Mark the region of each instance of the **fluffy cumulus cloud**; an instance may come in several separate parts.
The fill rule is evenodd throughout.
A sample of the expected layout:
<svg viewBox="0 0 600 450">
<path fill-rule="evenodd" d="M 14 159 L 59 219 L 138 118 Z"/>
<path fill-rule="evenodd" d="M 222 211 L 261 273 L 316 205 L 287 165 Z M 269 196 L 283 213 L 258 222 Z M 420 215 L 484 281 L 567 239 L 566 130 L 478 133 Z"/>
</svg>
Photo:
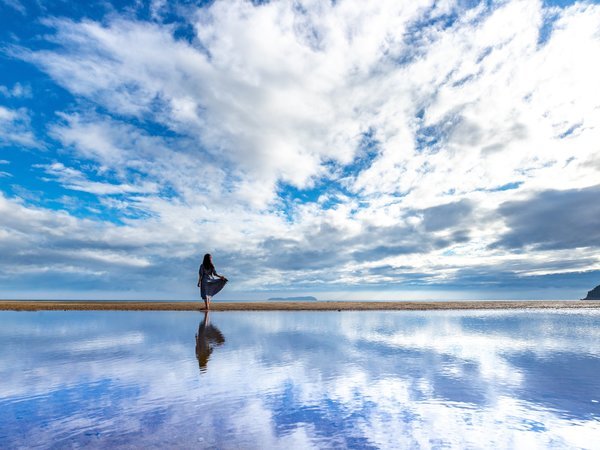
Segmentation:
<svg viewBox="0 0 600 450">
<path fill-rule="evenodd" d="M 438 289 L 467 291 L 516 286 L 520 289 L 543 287 L 549 278 L 580 290 L 600 270 L 597 198 L 600 179 L 600 67 L 593 55 L 600 54 L 600 6 L 588 3 L 554 6 L 531 0 L 470 4 L 455 2 L 274 1 L 261 3 L 237 0 L 198 6 L 160 2 L 73 16 L 42 10 L 36 40 L 8 38 L 3 50 L 6 61 L 36 69 L 36 77 L 46 77 L 43 86 L 24 79 L 8 84 L 0 92 L 0 141 L 12 159 L 32 158 L 26 172 L 9 171 L 1 199 L 0 246 L 6 247 L 3 276 L 13 292 L 25 292 L 32 271 L 40 282 L 77 290 L 88 289 L 181 297 L 193 295 L 195 265 L 206 250 L 214 253 L 220 268 L 232 278 L 230 297 L 268 290 L 318 292 L 325 298 L 352 291 L 356 297 L 370 296 L 375 290 Z M 42 96 L 41 87 L 54 93 L 54 101 Z"/>
</svg>

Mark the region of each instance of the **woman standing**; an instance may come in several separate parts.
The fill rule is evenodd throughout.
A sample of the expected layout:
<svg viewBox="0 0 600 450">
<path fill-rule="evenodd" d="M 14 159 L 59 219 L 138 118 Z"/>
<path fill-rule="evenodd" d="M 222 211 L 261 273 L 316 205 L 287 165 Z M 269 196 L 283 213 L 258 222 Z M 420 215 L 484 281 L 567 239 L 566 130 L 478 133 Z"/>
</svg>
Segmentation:
<svg viewBox="0 0 600 450">
<path fill-rule="evenodd" d="M 211 254 L 205 254 L 203 261 L 199 269 L 199 274 L 198 285 L 201 291 L 201 297 L 205 303 L 205 309 L 209 309 L 211 297 L 216 294 L 224 287 L 228 280 L 224 276 L 217 274 L 217 273 L 213 264 Z"/>
</svg>

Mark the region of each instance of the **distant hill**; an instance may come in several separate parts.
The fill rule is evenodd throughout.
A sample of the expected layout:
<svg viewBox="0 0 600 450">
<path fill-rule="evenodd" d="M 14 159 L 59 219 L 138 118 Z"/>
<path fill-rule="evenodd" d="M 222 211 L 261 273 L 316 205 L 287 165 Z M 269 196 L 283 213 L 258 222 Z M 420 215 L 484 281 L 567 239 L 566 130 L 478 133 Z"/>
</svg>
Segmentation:
<svg viewBox="0 0 600 450">
<path fill-rule="evenodd" d="M 277 297 L 269 298 L 268 301 L 317 301 L 319 300 L 315 297 L 311 296 L 298 296 L 294 297 Z"/>
<path fill-rule="evenodd" d="M 600 285 L 598 286 L 595 287 L 595 288 L 588 292 L 587 297 L 582 300 L 600 300 Z"/>
</svg>

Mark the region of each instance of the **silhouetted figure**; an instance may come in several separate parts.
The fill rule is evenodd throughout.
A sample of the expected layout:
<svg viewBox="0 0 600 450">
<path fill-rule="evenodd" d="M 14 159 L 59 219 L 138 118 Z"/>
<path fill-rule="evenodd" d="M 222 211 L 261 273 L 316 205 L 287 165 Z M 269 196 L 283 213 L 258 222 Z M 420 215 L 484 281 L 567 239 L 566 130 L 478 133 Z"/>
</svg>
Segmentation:
<svg viewBox="0 0 600 450">
<path fill-rule="evenodd" d="M 205 372 L 207 368 L 207 364 L 214 347 L 222 345 L 225 341 L 224 336 L 218 328 L 210 324 L 209 323 L 209 314 L 206 310 L 203 321 L 200 322 L 197 335 L 196 333 L 196 356 L 198 360 L 200 369 L 201 372 Z"/>
<path fill-rule="evenodd" d="M 211 254 L 205 254 L 202 264 L 200 265 L 199 272 L 198 287 L 200 287 L 201 297 L 205 303 L 205 309 L 209 309 L 211 298 L 219 292 L 225 285 L 228 281 L 227 278 L 217 273 L 214 267 Z"/>
</svg>

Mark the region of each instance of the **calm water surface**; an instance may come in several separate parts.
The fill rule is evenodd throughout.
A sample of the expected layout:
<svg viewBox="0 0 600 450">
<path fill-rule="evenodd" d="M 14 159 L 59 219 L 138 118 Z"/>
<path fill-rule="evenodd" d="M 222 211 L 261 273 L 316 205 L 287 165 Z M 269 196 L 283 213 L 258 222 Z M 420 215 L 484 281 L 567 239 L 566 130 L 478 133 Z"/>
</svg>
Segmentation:
<svg viewBox="0 0 600 450">
<path fill-rule="evenodd" d="M 246 449 L 375 448 L 600 448 L 600 311 L 537 311 L 469 312 L 440 311 L 418 312 L 212 312 L 205 322 L 203 312 L 0 312 L 0 448 L 242 448 Z"/>
</svg>

